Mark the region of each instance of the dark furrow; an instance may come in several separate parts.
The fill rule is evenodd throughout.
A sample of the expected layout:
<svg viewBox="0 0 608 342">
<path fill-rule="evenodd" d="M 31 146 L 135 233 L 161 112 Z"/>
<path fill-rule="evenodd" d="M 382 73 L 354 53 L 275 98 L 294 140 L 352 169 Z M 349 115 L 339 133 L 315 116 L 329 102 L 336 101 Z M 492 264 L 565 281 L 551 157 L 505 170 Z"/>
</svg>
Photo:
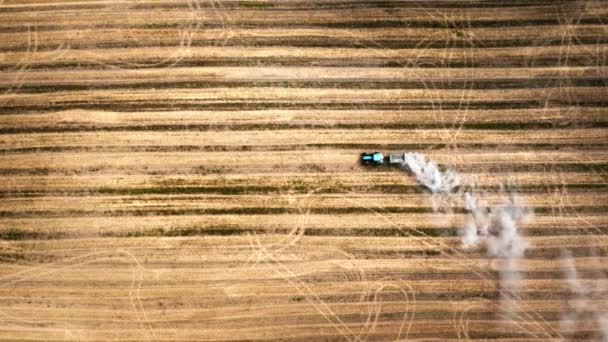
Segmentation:
<svg viewBox="0 0 608 342">
<path fill-rule="evenodd" d="M 563 20 L 556 11 L 544 14 L 546 18 L 528 19 L 480 20 L 473 19 L 469 20 L 447 20 L 443 17 L 439 20 L 427 20 L 400 18 L 391 19 L 379 18 L 375 20 L 351 20 L 328 22 L 298 22 L 295 18 L 293 21 L 273 22 L 252 20 L 235 22 L 230 22 L 230 27 L 235 28 L 303 28 L 425 28 L 493 28 L 539 26 L 557 26 L 564 25 Z M 125 25 L 121 24 L 117 25 L 111 24 L 77 25 L 68 26 L 70 30 L 119 29 L 142 29 L 151 28 L 156 29 L 187 28 L 196 23 L 190 19 L 168 20 L 164 22 Z M 18 26 L 0 25 L 0 33 L 25 33 L 32 30 L 31 26 L 23 25 Z M 604 25 L 605 18 L 599 17 L 583 17 L 569 25 Z M 65 30 L 67 26 L 59 25 L 36 25 L 36 32 Z M 220 20 L 207 20 L 203 22 L 205 28 L 226 28 L 226 23 Z"/>
<path fill-rule="evenodd" d="M 430 100 L 423 102 L 419 101 L 413 102 L 366 102 L 362 101 L 354 102 L 324 102 L 319 99 L 315 102 L 293 102 L 286 100 L 281 102 L 249 101 L 220 101 L 214 102 L 193 100 L 189 101 L 168 100 L 164 101 L 159 100 L 155 101 L 146 100 L 136 101 L 106 101 L 97 103 L 86 101 L 60 102 L 36 105 L 6 105 L 0 106 L 0 114 L 23 114 L 50 111 L 64 111 L 78 109 L 124 112 L 140 111 L 215 110 L 220 111 L 243 110 L 282 109 L 318 109 L 336 110 L 353 109 L 362 110 L 366 109 L 375 110 L 431 110 L 439 106 L 439 101 Z M 535 100 L 520 100 L 514 99 L 506 101 L 469 101 L 465 103 L 461 101 L 447 100 L 441 101 L 441 109 L 446 110 L 453 110 L 466 108 L 479 110 L 484 109 L 512 109 L 555 108 L 562 107 L 608 107 L 608 99 L 586 100 L 567 99 L 561 100 L 556 99 L 552 100 L 539 99 Z"/>
<path fill-rule="evenodd" d="M 456 280 L 479 279 L 480 276 L 471 272 L 443 271 L 434 271 L 430 269 L 424 272 L 411 271 L 395 269 L 386 269 L 381 268 L 373 270 L 367 270 L 365 275 L 367 281 L 381 280 L 386 281 L 428 280 Z M 326 272 L 320 272 L 313 275 L 296 277 L 293 281 L 301 281 L 305 283 L 310 283 L 319 284 L 345 281 L 344 274 L 340 273 Z M 520 272 L 523 279 L 539 280 L 544 279 L 554 280 L 557 279 L 566 279 L 562 269 L 553 271 L 526 271 Z M 532 299 L 549 300 L 553 295 L 544 291 L 536 292 L 539 297 L 534 297 L 535 291 L 531 291 L 525 296 L 526 291 L 521 290 L 522 299 Z M 596 279 L 597 273 L 594 271 L 581 270 L 579 273 L 579 279 Z M 485 278 L 491 281 L 495 281 L 499 280 L 500 275 L 496 272 L 487 271 L 482 273 Z M 449 298 L 450 294 L 447 290 L 443 298 Z M 491 298 L 496 298 L 499 294 L 494 292 Z M 473 263 L 470 267 L 475 270 Z M 559 295 L 555 292 L 555 296 Z"/>
<path fill-rule="evenodd" d="M 416 270 L 394 269 L 380 268 L 376 270 L 366 270 L 366 281 L 381 281 L 385 282 L 394 281 L 401 282 L 417 280 L 477 280 L 481 277 L 471 271 L 462 272 L 456 271 L 436 271 L 430 270 L 423 272 Z M 30 277 L 18 282 L 19 286 L 24 288 L 45 286 L 50 287 L 77 287 L 83 289 L 94 287 L 112 287 L 126 289 L 130 288 L 132 280 L 113 280 L 111 276 L 101 282 L 81 279 L 38 280 L 34 277 Z M 210 286 L 218 287 L 225 286 L 227 281 L 241 285 L 259 285 L 261 281 L 257 280 L 232 278 L 217 280 L 191 280 L 186 277 L 181 277 L 172 281 L 163 279 L 163 286 L 199 287 Z M 336 272 L 318 272 L 311 275 L 294 277 L 290 280 L 299 284 L 314 284 L 318 285 L 331 284 L 337 282 L 348 283 L 347 275 L 343 269 Z M 551 300 L 568 298 L 569 291 L 559 290 L 543 291 L 521 290 L 520 296 L 522 300 Z M 547 280 L 566 279 L 562 269 L 553 271 L 525 271 L 520 273 L 524 279 L 535 280 Z M 424 296 L 425 291 L 421 291 L 415 294 L 417 300 L 419 295 L 428 300 L 449 299 L 453 294 L 455 299 L 465 299 L 457 292 L 429 292 L 429 297 Z M 583 269 L 579 273 L 579 279 L 597 279 L 597 271 Z M 478 291 L 480 297 L 490 299 L 496 299 L 500 294 L 496 291 Z M 493 282 L 499 280 L 498 272 L 487 271 L 482 273 L 486 279 Z M 158 285 L 158 280 L 150 280 L 144 279 L 141 283 L 141 288 L 153 288 Z M 279 283 L 284 284 L 290 284 L 284 279 L 269 280 L 264 280 L 265 284 Z M 350 270 L 351 274 L 356 277 L 356 270 Z M 200 267 L 200 260 L 197 264 L 189 265 L 183 262 L 190 267 L 197 265 Z M 607 293 L 603 291 L 597 291 L 598 295 Z M 480 271 L 471 264 L 472 270 Z M 385 278 L 381 275 L 386 272 Z"/>
<path fill-rule="evenodd" d="M 115 188 L 106 187 L 57 190 L 40 190 L 36 189 L 15 191 L 5 190 L 0 190 L 0 198 L 25 197 L 62 196 L 125 195 L 134 196 L 139 195 L 162 194 L 166 195 L 173 194 L 205 194 L 228 195 L 269 194 L 284 192 L 297 193 L 308 193 L 312 191 L 321 194 L 341 194 L 356 193 L 379 194 L 404 194 L 423 193 L 428 191 L 421 185 L 391 184 L 347 185 L 337 183 L 319 187 L 318 183 L 299 183 L 294 185 L 276 186 L 249 185 L 245 186 L 185 186 L 175 187 L 167 186 L 163 187 Z M 575 184 L 563 184 L 518 185 L 516 190 L 526 193 L 534 193 L 540 190 L 545 191 L 547 187 L 556 186 L 564 190 L 594 190 L 598 191 L 608 189 L 608 183 L 577 183 Z M 501 184 L 494 186 L 484 186 L 485 191 L 501 191 L 505 186 Z M 456 192 L 470 190 L 468 186 L 457 186 L 452 190 Z M 398 166 L 392 166 L 393 169 L 398 170 Z"/>
<path fill-rule="evenodd" d="M 316 301 L 321 300 L 327 303 L 349 303 L 358 302 L 363 307 L 372 304 L 384 302 L 404 302 L 405 294 L 393 288 L 387 288 L 375 294 L 361 297 L 364 291 L 356 285 L 350 292 L 321 292 L 317 294 L 322 298 L 309 294 L 287 293 L 279 293 L 272 295 L 266 293 L 260 296 L 271 305 L 283 305 L 291 303 L 298 303 L 307 304 L 308 300 Z M 487 305 L 476 309 L 474 313 L 483 314 L 491 311 L 498 304 L 499 294 L 497 290 L 491 289 L 480 289 L 477 293 L 470 289 L 462 289 L 451 292 L 431 289 L 417 293 L 416 298 L 421 304 L 425 302 L 435 302 L 443 300 L 460 301 L 477 300 L 481 298 L 488 300 Z M 171 305 L 174 300 L 183 308 L 224 307 L 227 303 L 235 307 L 244 305 L 248 306 L 259 300 L 260 295 L 243 293 L 228 300 L 222 296 L 210 296 L 198 292 L 194 296 L 184 303 L 180 298 L 162 298 Z M 2 297 L 0 301 L 0 305 L 17 304 L 25 305 L 33 302 L 44 305 L 48 301 L 56 308 L 80 308 L 80 302 L 75 302 L 70 298 L 60 297 L 56 298 L 40 297 L 34 298 L 22 297 L 10 298 Z M 549 290 L 535 290 L 521 291 L 524 298 L 545 301 L 542 297 L 543 293 L 547 296 L 547 302 L 558 296 L 565 299 L 576 299 L 576 295 L 562 289 L 557 288 Z M 103 301 L 95 300 L 87 304 L 87 308 L 105 309 L 109 305 L 119 305 L 124 299 L 111 296 Z M 449 312 L 452 318 L 455 311 L 460 312 L 458 307 L 446 307 L 445 310 L 421 311 L 427 315 L 437 314 L 441 317 Z M 155 296 L 142 296 L 141 303 L 146 307 L 158 305 L 159 298 Z M 121 282 L 112 283 L 104 282 L 100 284 L 99 290 L 108 290 L 125 283 Z M 154 268 L 171 268 L 172 264 L 158 264 L 151 262 L 145 265 Z M 553 309 L 539 312 L 539 314 L 547 313 L 549 317 L 560 312 Z M 27 289 L 38 282 L 33 281 L 26 284 L 18 283 Z M 275 281 L 267 281 L 268 286 L 277 285 Z M 238 279 L 239 284 L 243 282 L 247 283 L 246 279 Z M 200 287 L 211 285 L 204 281 Z M 146 284 L 146 288 L 154 287 L 154 284 Z M 363 310 L 361 315 L 369 315 L 367 311 Z M 606 293 L 603 291 L 596 291 L 598 295 Z M 401 308 L 409 308 L 406 302 Z M 50 286 L 42 287 L 43 291 Z M 259 287 L 260 283 L 253 286 Z"/>
<path fill-rule="evenodd" d="M 608 77 L 597 78 L 589 77 L 544 77 L 531 79 L 451 79 L 434 79 L 407 81 L 399 81 L 380 79 L 362 79 L 358 80 L 350 79 L 320 79 L 302 80 L 298 79 L 285 81 L 263 79 L 247 81 L 226 81 L 222 80 L 206 81 L 167 81 L 163 82 L 144 80 L 139 81 L 121 80 L 105 80 L 93 81 L 83 84 L 69 84 L 70 81 L 53 84 L 30 83 L 19 86 L 18 93 L 30 94 L 88 90 L 115 90 L 120 89 L 126 91 L 132 90 L 167 89 L 233 88 L 280 87 L 284 88 L 347 89 L 475 89 L 479 90 L 488 89 L 549 88 L 558 86 L 571 87 L 608 87 Z M 13 84 L 0 85 L 0 92 L 9 90 L 13 88 Z"/>
<path fill-rule="evenodd" d="M 104 174 L 109 171 L 119 171 L 128 174 L 153 175 L 167 175 L 218 174 L 232 171 L 232 168 L 213 166 L 208 167 L 202 166 L 180 169 L 175 169 L 171 171 L 152 170 L 136 166 L 115 168 L 102 165 L 96 165 L 89 168 L 54 168 L 50 167 L 40 168 L 0 168 L 0 176 L 56 175 Z M 485 163 L 481 165 L 462 164 L 457 166 L 459 172 L 477 172 L 481 169 L 486 172 L 506 172 L 519 173 L 547 171 L 558 172 L 584 172 L 603 173 L 608 172 L 608 163 L 603 162 L 563 163 L 558 162 L 547 164 L 536 163 L 532 164 L 515 164 L 511 162 L 502 163 Z M 331 174 L 331 172 L 326 172 L 323 164 L 303 164 L 294 166 L 293 170 L 304 171 L 312 170 L 319 173 Z M 385 172 L 389 170 L 395 170 L 398 166 L 390 165 L 368 167 L 364 172 Z M 257 169 L 256 172 L 276 173 L 276 165 L 269 165 L 265 168 Z M 33 196 L 34 194 L 21 193 L 20 196 Z M 353 167 L 357 161 L 357 156 L 353 156 Z M 439 167 L 446 167 L 444 164 Z"/>
<path fill-rule="evenodd" d="M 48 153 L 83 152 L 109 153 L 132 152 L 236 152 L 277 151 L 332 150 L 336 149 L 379 150 L 405 151 L 422 150 L 430 151 L 444 150 L 449 147 L 445 144 L 416 143 L 412 144 L 357 144 L 312 143 L 308 144 L 260 145 L 140 145 L 118 146 L 49 146 L 10 148 L 0 149 L 0 155 Z M 480 152 L 486 152 L 500 148 L 502 152 L 528 150 L 559 150 L 598 151 L 608 150 L 608 142 L 604 143 L 599 142 L 594 144 L 566 143 L 555 144 L 547 143 L 516 143 L 507 145 L 487 143 L 458 143 L 458 147 L 465 149 L 474 149 Z M 36 171 L 32 169 L 20 169 L 0 168 L 0 175 L 10 175 L 12 170 L 18 171 L 22 170 L 26 173 L 36 174 L 44 171 Z M 570 166 L 575 164 L 551 164 L 555 166 Z M 47 172 L 52 173 L 54 169 L 49 168 Z M 583 163 L 579 165 L 591 165 Z"/>
<path fill-rule="evenodd" d="M 563 36 L 536 38 L 471 39 L 465 38 L 455 38 L 451 40 L 403 39 L 374 38 L 368 41 L 358 39 L 315 36 L 281 37 L 252 37 L 242 38 L 238 36 L 225 42 L 215 39 L 192 39 L 188 46 L 195 47 L 210 47 L 219 45 L 229 47 L 258 47 L 313 48 L 317 47 L 328 48 L 351 48 L 414 49 L 418 48 L 431 49 L 468 49 L 528 47 L 543 46 L 558 46 L 563 45 L 565 41 L 575 41 L 577 45 L 591 45 L 608 43 L 608 37 L 588 36 L 579 35 L 575 36 Z M 70 42 L 70 50 L 103 49 L 136 48 L 143 46 L 141 41 L 83 41 Z M 168 40 L 166 41 L 153 41 L 145 46 L 154 47 L 180 47 L 180 40 Z M 20 44 L 11 44 L 0 49 L 5 52 L 18 52 L 27 50 L 27 41 Z M 38 43 L 36 47 L 38 52 L 57 50 L 57 43 L 47 43 L 43 41 Z"/>
<path fill-rule="evenodd" d="M 249 234 L 293 234 L 293 228 L 268 228 L 264 227 L 250 228 L 235 226 L 194 227 L 190 226 L 167 229 L 132 230 L 116 232 L 100 233 L 104 237 L 174 237 L 197 236 L 225 236 Z M 446 228 L 373 228 L 324 228 L 306 227 L 302 229 L 304 236 L 359 237 L 454 237 L 460 236 L 462 227 L 454 227 Z M 608 225 L 596 226 L 592 229 L 577 229 L 554 227 L 532 228 L 528 227 L 521 229 L 523 234 L 528 237 L 549 236 L 574 236 L 603 235 L 608 233 Z M 50 236 L 35 231 L 13 228 L 0 230 L 0 240 L 48 239 Z M 526 252 L 526 259 L 552 259 L 560 256 L 560 248 L 534 247 Z M 574 257 L 608 256 L 608 250 L 595 251 L 584 246 L 568 249 Z M 421 253 L 425 256 L 439 255 L 436 250 L 427 248 L 415 251 L 406 251 L 405 253 L 411 252 L 413 257 Z M 53 238 L 69 237 L 68 233 L 50 237 Z"/>
<path fill-rule="evenodd" d="M 453 255 L 457 258 L 462 258 L 461 249 L 444 250 L 436 249 L 404 250 L 392 250 L 358 249 L 356 250 L 349 250 L 350 253 L 358 258 L 371 260 L 378 259 L 400 259 L 423 258 L 431 260 L 434 258 L 442 258 Z M 572 252 L 572 257 L 580 258 L 591 257 L 607 257 L 606 249 L 598 246 L 570 246 L 566 248 L 564 245 L 557 247 L 533 247 L 526 250 L 524 258 L 527 260 L 555 260 L 563 257 L 564 248 Z M 582 230 L 572 234 L 572 239 L 576 241 L 576 236 L 600 236 L 604 233 L 592 233 Z M 465 253 L 483 253 L 475 257 L 486 257 L 485 250 L 477 248 Z M 436 238 L 436 235 L 417 235 L 413 232 L 410 237 L 419 237 Z M 566 235 L 556 235 L 549 233 L 537 236 L 547 237 L 558 236 L 568 236 Z M 527 237 L 527 229 L 521 233 Z M 467 258 L 473 259 L 472 255 L 467 255 Z M 404 239 L 408 236 L 404 234 Z"/>
<path fill-rule="evenodd" d="M 556 333 L 548 333 L 542 338 L 536 337 L 530 338 L 531 335 L 537 336 L 524 328 L 503 330 L 499 331 L 493 330 L 488 330 L 487 324 L 477 328 L 476 323 L 467 324 L 466 332 L 467 340 L 472 341 L 485 341 L 506 339 L 512 341 L 537 341 L 540 339 L 547 339 L 577 341 L 599 341 L 603 338 L 602 333 L 598 328 L 588 328 L 580 325 L 576 325 L 576 331 L 561 332 L 558 336 Z M 422 330 L 411 329 L 408 334 L 408 339 L 427 341 L 453 341 L 455 337 L 453 325 L 448 326 L 439 324 L 435 327 Z M 286 337 L 283 341 L 298 342 L 321 341 L 339 341 L 347 338 L 341 334 L 330 336 L 320 333 L 314 334 L 315 328 L 311 328 L 308 334 L 301 333 L 293 336 Z M 386 333 L 375 330 L 365 331 L 365 342 L 379 342 L 392 341 L 398 338 L 398 332 Z M 400 320 L 385 322 L 397 327 L 401 326 L 404 321 L 404 314 Z M 496 321 L 494 325 L 503 327 L 507 324 L 504 317 L 502 322 Z M 539 321 L 542 318 L 534 316 Z M 411 311 L 408 317 L 412 316 Z M 384 321 L 379 321 L 381 325 Z M 534 311 L 533 315 L 538 314 Z"/>
<path fill-rule="evenodd" d="M 280 207 L 242 207 L 244 208 L 208 209 L 152 209 L 146 210 L 142 209 L 108 210 L 74 210 L 56 211 L 40 210 L 18 211 L 0 211 L 0 218 L 63 218 L 86 217 L 106 217 L 129 216 L 153 216 L 214 215 L 266 215 L 289 214 L 302 214 L 298 208 Z M 369 213 L 374 211 L 365 207 L 320 207 L 308 209 L 309 214 L 335 215 Z M 434 213 L 433 208 L 429 207 L 382 207 L 381 209 L 375 210 L 385 214 L 412 213 L 423 214 Z M 596 205 L 567 207 L 577 214 L 604 214 L 608 210 L 608 206 L 601 204 Z M 538 206 L 534 208 L 534 212 L 541 214 L 551 214 L 557 209 L 552 206 Z M 453 212 L 457 214 L 468 213 L 464 208 L 454 208 Z"/>
<path fill-rule="evenodd" d="M 100 232 L 96 237 L 115 238 L 152 237 L 224 236 L 255 234 L 293 234 L 293 228 L 240 227 L 236 225 L 227 226 L 199 227 L 186 226 L 180 228 L 177 224 L 174 228 L 168 229 L 161 228 L 141 230 L 129 230 L 114 232 Z M 462 227 L 455 227 L 446 228 L 319 228 L 311 227 L 301 228 L 305 236 L 347 237 L 428 237 L 447 238 L 460 236 Z M 42 232 L 35 230 L 16 228 L 2 228 L 0 232 L 0 240 L 11 241 L 60 239 L 71 239 L 80 235 L 64 231 Z M 608 234 L 608 226 L 604 225 L 590 229 L 550 228 L 552 227 L 522 229 L 522 233 L 527 237 L 600 236 Z M 412 250 L 382 251 L 366 250 L 365 259 L 385 258 L 389 255 L 394 258 L 401 257 L 424 257 L 428 258 L 441 257 L 452 252 L 426 248 Z M 526 259 L 555 259 L 561 256 L 561 247 L 534 247 L 526 251 Z M 576 246 L 568 248 L 573 257 L 589 257 L 608 256 L 608 250 L 600 249 L 596 250 L 585 246 Z M 362 249 L 359 253 L 363 253 Z"/>
<path fill-rule="evenodd" d="M 160 132 L 169 131 L 237 131 L 264 130 L 268 131 L 277 130 L 326 129 L 401 129 L 405 130 L 418 129 L 440 129 L 445 128 L 445 124 L 432 124 L 389 123 L 349 124 L 342 123 L 330 124 L 304 124 L 272 123 L 270 124 L 190 124 L 158 125 L 152 124 L 140 126 L 134 125 L 119 126 L 115 125 L 103 126 L 89 126 L 85 125 L 71 126 L 62 126 L 22 127 L 0 128 L 0 135 L 15 134 L 56 133 L 83 132 L 123 132 L 152 131 Z M 466 122 L 458 127 L 462 129 L 479 130 L 513 130 L 517 129 L 534 130 L 540 130 L 542 135 L 542 129 L 573 129 L 596 128 L 608 128 L 608 115 L 605 121 L 585 122 L 569 121 L 535 122 L 531 120 L 518 122 Z"/>
<path fill-rule="evenodd" d="M 238 2 L 222 2 L 221 9 L 253 9 L 302 11 L 317 10 L 325 8 L 333 10 L 337 9 L 344 10 L 348 9 L 375 8 L 397 9 L 404 8 L 430 8 L 439 10 L 444 9 L 469 8 L 522 8 L 543 6 L 549 9 L 559 6 L 566 9 L 569 3 L 565 0 L 536 0 L 472 1 L 465 2 L 437 1 L 429 3 L 393 0 L 389 1 L 381 0 L 369 0 L 367 1 L 299 1 L 281 2 L 277 1 L 269 2 L 244 1 Z M 108 4 L 74 3 L 72 4 L 40 5 L 34 5 L 14 7 L 7 5 L 0 7 L 0 13 L 46 12 L 88 10 L 103 10 L 108 8 Z M 171 2 L 159 2 L 157 3 L 136 3 L 127 5 L 130 11 L 156 10 L 168 10 L 191 9 L 187 4 Z M 214 10 L 216 7 L 211 2 L 203 1 L 197 4 L 197 8 Z"/>
<path fill-rule="evenodd" d="M 317 313 L 307 314 L 298 314 L 291 313 L 283 315 L 272 315 L 268 317 L 261 314 L 242 317 L 228 317 L 222 320 L 222 324 L 227 324 L 233 329 L 249 327 L 253 325 L 260 327 L 266 327 L 270 325 L 291 325 L 295 320 L 300 324 L 313 324 L 324 323 L 325 319 Z M 343 323 L 364 323 L 369 317 L 368 306 L 386 301 L 403 301 L 405 298 L 404 294 L 389 289 L 377 298 L 377 302 L 371 303 L 373 296 L 361 304 L 361 310 L 356 313 L 343 313 L 338 315 Z M 492 322 L 505 320 L 501 315 L 497 315 L 492 305 L 488 305 L 485 309 L 477 310 L 473 312 L 467 312 L 466 318 L 472 322 L 479 321 Z M 442 320 L 451 321 L 457 312 L 447 309 L 431 311 L 422 311 L 416 314 L 414 321 Z M 170 323 L 173 328 L 186 329 L 196 323 L 197 328 L 212 327 L 218 325 L 214 319 L 203 322 L 194 322 L 190 319 L 181 318 L 179 319 L 172 319 L 155 324 L 161 325 Z M 408 311 L 393 310 L 381 313 L 377 317 L 380 322 L 389 322 L 399 325 L 405 313 L 412 313 L 407 308 L 403 308 Z M 335 301 L 323 300 L 328 303 L 350 303 L 360 300 L 361 293 L 354 292 L 349 294 L 335 295 L 331 294 L 323 295 L 332 297 Z M 227 302 L 226 298 L 222 301 L 215 298 L 208 298 L 210 302 L 198 300 L 193 303 L 188 303 L 185 307 L 190 307 L 195 303 L 202 307 L 223 307 Z M 559 321 L 566 312 L 560 311 L 543 311 L 538 315 L 549 321 Z M 257 298 L 247 295 L 247 301 L 243 299 L 228 302 L 234 305 L 240 305 L 249 306 Z M 269 306 L 286 302 L 286 295 L 275 297 L 266 297 Z M 151 308 L 158 305 L 158 298 L 146 300 L 142 297 L 142 304 Z M 312 296 L 300 296 L 302 304 L 309 305 L 307 300 L 318 301 Z M 70 304 L 58 305 L 53 302 L 52 307 L 57 309 L 70 308 Z M 470 298 L 470 292 L 459 293 L 465 298 Z M 292 300 L 296 303 L 298 295 L 293 295 Z M 99 323 L 103 325 L 104 319 L 99 319 Z M 314 341 L 327 341 L 322 338 Z M 118 306 L 121 304 L 109 302 L 114 305 Z M 572 295 L 565 297 L 575 299 Z M 74 318 L 75 323 L 80 321 Z"/>
<path fill-rule="evenodd" d="M 414 58 L 397 58 L 393 57 L 379 58 L 329 58 L 285 57 L 199 58 L 182 57 L 166 59 L 162 58 L 146 58 L 144 54 L 136 60 L 99 61 L 83 59 L 78 61 L 68 62 L 41 60 L 28 66 L 30 70 L 74 69 L 73 70 L 86 68 L 87 70 L 110 69 L 117 67 L 121 67 L 129 69 L 145 69 L 171 66 L 186 67 L 222 67 L 226 66 L 241 67 L 269 66 L 360 67 L 375 67 L 398 68 L 408 67 L 429 68 L 498 68 L 547 67 L 597 67 L 601 57 L 593 56 L 586 54 L 570 54 L 567 59 L 560 55 L 546 54 L 532 57 L 526 56 L 497 56 L 481 58 L 476 58 L 473 53 L 465 58 L 448 60 L 437 58 L 418 57 Z M 20 67 L 0 61 L 0 71 L 13 71 Z"/>
<path fill-rule="evenodd" d="M 413 229 L 401 228 L 323 228 L 305 227 L 303 234 L 307 236 L 335 236 L 388 237 L 428 236 L 435 237 L 455 237 L 460 236 L 461 227 L 441 228 L 419 228 Z M 551 228 L 552 227 L 534 228 L 520 228 L 522 234 L 528 237 L 549 236 L 572 236 L 603 235 L 608 233 L 608 225 L 603 226 L 596 226 L 592 229 Z M 233 235 L 235 230 L 242 234 L 247 232 L 250 228 L 246 228 L 226 227 L 228 228 L 199 229 L 191 228 L 177 229 L 165 231 L 163 234 L 156 234 L 150 231 L 150 236 L 179 236 L 202 235 Z M 542 259 L 559 257 L 559 248 L 544 248 L 534 247 L 526 251 L 526 259 L 534 258 L 538 258 Z M 589 248 L 585 246 L 571 251 L 575 257 L 581 257 L 600 256 Z M 287 228 L 283 230 L 258 228 L 259 229 L 252 229 L 251 233 L 271 233 L 288 234 L 292 230 Z M 604 256 L 608 256 L 608 251 L 597 251 Z M 137 232 L 133 232 L 130 236 L 137 236 Z M 142 236 L 146 236 L 148 232 L 144 231 Z"/>
<path fill-rule="evenodd" d="M 291 314 L 265 316 L 261 314 L 241 317 L 235 317 L 229 316 L 221 320 L 222 325 L 226 324 L 232 329 L 244 329 L 254 327 L 258 329 L 275 329 L 282 326 L 287 330 L 293 327 L 294 321 L 301 327 L 310 325 L 309 333 L 315 334 L 317 330 L 311 327 L 328 322 L 325 318 L 317 314 Z M 398 327 L 404 319 L 404 312 L 378 312 L 377 316 L 370 313 L 368 307 L 363 307 L 358 314 L 343 313 L 339 315 L 341 323 L 352 326 L 357 324 L 363 325 L 372 317 L 382 324 L 393 324 Z M 218 322 L 214 320 L 202 320 L 196 323 L 193 319 L 183 318 L 179 319 L 170 319 L 161 321 L 153 320 L 149 325 L 157 329 L 166 327 L 166 325 L 171 324 L 172 329 L 188 329 L 194 326 L 198 329 L 210 329 L 217 328 Z M 467 312 L 466 317 L 470 325 L 474 326 L 479 322 L 499 326 L 504 323 L 504 317 L 493 312 L 488 307 L 487 312 Z M 110 325 L 117 329 L 135 324 L 137 321 L 122 320 L 117 323 L 115 319 L 111 319 L 71 318 L 70 324 L 94 324 L 101 327 Z M 414 326 L 419 322 L 428 322 L 428 320 L 445 320 L 451 323 L 455 313 L 441 310 L 433 312 L 421 312 L 419 317 L 418 312 L 413 318 Z M 392 334 L 393 339 L 389 337 L 385 340 L 374 340 L 375 335 L 379 333 L 375 329 L 366 334 L 365 342 L 386 341 L 392 341 L 397 333 Z M 543 312 L 537 316 L 546 317 L 550 321 L 557 321 L 566 313 L 562 312 L 549 313 Z M 418 336 L 437 336 L 427 329 L 412 329 L 412 335 Z M 319 336 L 315 339 L 310 341 L 338 341 L 347 340 L 342 335 L 340 339 L 332 339 L 328 336 Z M 505 333 L 500 332 L 500 337 L 519 335 L 526 338 L 525 333 L 516 330 Z M 488 334 L 499 335 L 497 331 L 483 331 L 484 337 Z M 272 341 L 291 341 L 291 339 L 276 340 Z M 350 299 L 354 300 L 357 296 L 353 294 Z M 380 336 L 388 333 L 380 331 Z M 404 300 L 403 293 L 401 300 Z M 368 339 L 369 335 L 372 340 Z M 411 315 L 411 311 L 407 311 Z"/>
</svg>

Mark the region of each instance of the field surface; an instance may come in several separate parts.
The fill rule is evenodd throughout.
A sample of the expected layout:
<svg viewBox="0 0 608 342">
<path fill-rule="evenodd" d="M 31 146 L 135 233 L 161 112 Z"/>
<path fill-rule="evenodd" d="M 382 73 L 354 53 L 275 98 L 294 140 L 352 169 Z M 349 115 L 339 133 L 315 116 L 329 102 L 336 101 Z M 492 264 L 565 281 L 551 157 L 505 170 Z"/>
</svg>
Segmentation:
<svg viewBox="0 0 608 342">
<path fill-rule="evenodd" d="M 608 340 L 608 279 L 608 2 L 596 1 L 526 0 L 438 0 L 434 1 L 284 0 L 276 1 L 178 0 L 0 0 L 0 340 L 75 341 L 146 340 L 273 340 L 304 341 L 483 340 L 520 341 Z M 391 166 L 367 167 L 357 164 L 364 151 L 422 152 L 442 167 L 458 171 L 465 185 L 483 194 L 491 205 L 498 205 L 504 195 L 517 191 L 535 218 L 517 227 L 529 245 L 513 272 L 519 276 L 517 290 L 503 285 L 502 259 L 488 255 L 484 247 L 464 248 L 461 236 L 467 213 L 461 204 L 437 212 L 431 194 L 408 171 Z"/>
</svg>

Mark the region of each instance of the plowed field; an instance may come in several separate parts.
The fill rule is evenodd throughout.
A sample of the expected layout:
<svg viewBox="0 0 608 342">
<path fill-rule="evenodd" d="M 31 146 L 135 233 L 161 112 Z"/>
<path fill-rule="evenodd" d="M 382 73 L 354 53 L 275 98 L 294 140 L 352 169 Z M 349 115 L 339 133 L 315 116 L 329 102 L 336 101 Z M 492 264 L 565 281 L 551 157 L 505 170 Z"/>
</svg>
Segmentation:
<svg viewBox="0 0 608 342">
<path fill-rule="evenodd" d="M 135 0 L 0 0 L 0 340 L 277 340 L 304 341 L 481 340 L 522 341 L 603 340 L 608 334 L 608 291 L 608 3 L 602 1 L 522 0 L 439 0 L 435 1 L 285 0 Z M 517 292 L 507 293 L 501 283 L 501 261 L 480 248 L 464 248 L 460 236 L 466 213 L 462 207 L 446 212 L 434 210 L 431 194 L 407 171 L 393 166 L 361 166 L 357 159 L 365 151 L 422 152 L 481 191 L 493 206 L 505 191 L 517 191 L 535 217 L 518 228 L 530 245 L 516 268 L 521 278 Z M 567 254 L 578 273 L 574 277 L 564 265 Z M 505 295 L 513 305 L 505 312 Z"/>
</svg>

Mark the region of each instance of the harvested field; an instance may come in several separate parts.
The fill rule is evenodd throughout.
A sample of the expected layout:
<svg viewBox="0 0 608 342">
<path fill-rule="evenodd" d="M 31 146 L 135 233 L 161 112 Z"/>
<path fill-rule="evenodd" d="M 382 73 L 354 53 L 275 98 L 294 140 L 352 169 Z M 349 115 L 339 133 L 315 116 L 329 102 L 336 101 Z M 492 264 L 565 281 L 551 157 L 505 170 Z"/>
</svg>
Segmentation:
<svg viewBox="0 0 608 342">
<path fill-rule="evenodd" d="M 274 0 L 252 1 L 228 0 L 0 0 L 0 340 L 166 341 L 173 340 L 394 341 L 399 340 L 608 341 L 608 3 L 597 0 L 389 0 Z M 503 209 L 506 196 L 517 193 L 533 218 L 516 226 L 526 244 L 516 264 L 487 245 L 465 245 L 472 210 L 466 202 L 442 202 L 408 170 L 390 165 L 365 166 L 358 163 L 361 152 L 421 152 L 439 164 L 439 170 L 457 170 L 461 183 L 451 190 L 458 195 L 477 193 L 490 211 Z"/>
</svg>

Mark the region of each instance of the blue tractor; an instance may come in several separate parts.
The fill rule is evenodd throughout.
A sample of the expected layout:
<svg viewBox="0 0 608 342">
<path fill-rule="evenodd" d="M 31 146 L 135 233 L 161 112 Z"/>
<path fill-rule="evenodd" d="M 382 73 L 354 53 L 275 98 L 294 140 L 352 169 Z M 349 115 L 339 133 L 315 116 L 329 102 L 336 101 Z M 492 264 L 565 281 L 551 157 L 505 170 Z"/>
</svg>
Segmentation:
<svg viewBox="0 0 608 342">
<path fill-rule="evenodd" d="M 379 152 L 375 152 L 371 153 L 362 153 L 361 156 L 361 163 L 364 164 L 383 164 L 384 162 L 384 157 L 383 153 Z"/>
</svg>

